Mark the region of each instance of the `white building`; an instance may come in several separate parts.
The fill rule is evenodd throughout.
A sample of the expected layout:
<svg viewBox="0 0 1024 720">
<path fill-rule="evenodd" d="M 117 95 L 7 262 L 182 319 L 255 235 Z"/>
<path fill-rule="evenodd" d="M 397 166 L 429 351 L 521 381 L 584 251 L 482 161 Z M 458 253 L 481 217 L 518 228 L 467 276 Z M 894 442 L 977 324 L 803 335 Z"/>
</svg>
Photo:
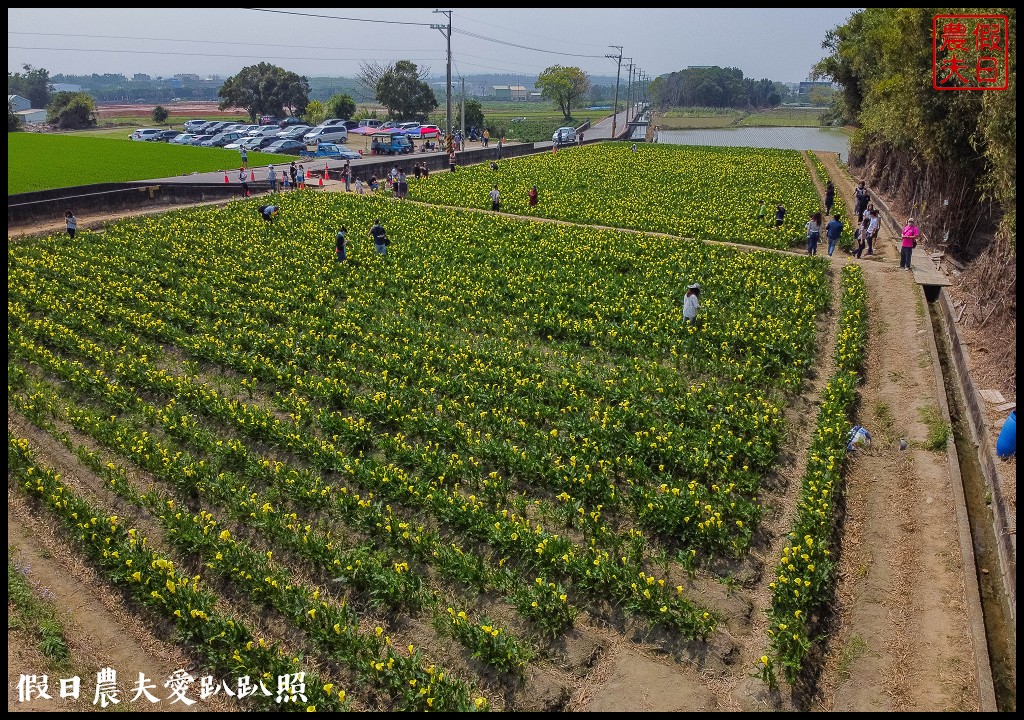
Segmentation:
<svg viewBox="0 0 1024 720">
<path fill-rule="evenodd" d="M 43 109 L 28 109 L 19 111 L 14 114 L 21 119 L 22 123 L 30 124 L 46 122 L 47 114 L 47 110 Z"/>
<path fill-rule="evenodd" d="M 30 109 L 31 107 L 31 103 L 28 99 L 16 94 L 8 94 L 8 102 L 9 106 L 13 112 L 18 112 Z"/>
</svg>

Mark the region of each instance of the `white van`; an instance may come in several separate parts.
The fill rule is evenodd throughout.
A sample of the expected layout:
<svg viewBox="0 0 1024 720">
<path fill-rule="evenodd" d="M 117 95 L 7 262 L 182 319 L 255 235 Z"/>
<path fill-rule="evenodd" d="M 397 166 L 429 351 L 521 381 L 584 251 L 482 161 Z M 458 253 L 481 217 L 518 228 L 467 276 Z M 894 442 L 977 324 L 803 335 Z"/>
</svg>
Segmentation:
<svg viewBox="0 0 1024 720">
<path fill-rule="evenodd" d="M 303 136 L 302 140 L 307 146 L 312 145 L 316 145 L 322 142 L 337 143 L 342 144 L 348 141 L 348 130 L 342 125 L 333 125 L 335 126 L 317 127 L 312 129 Z"/>
</svg>

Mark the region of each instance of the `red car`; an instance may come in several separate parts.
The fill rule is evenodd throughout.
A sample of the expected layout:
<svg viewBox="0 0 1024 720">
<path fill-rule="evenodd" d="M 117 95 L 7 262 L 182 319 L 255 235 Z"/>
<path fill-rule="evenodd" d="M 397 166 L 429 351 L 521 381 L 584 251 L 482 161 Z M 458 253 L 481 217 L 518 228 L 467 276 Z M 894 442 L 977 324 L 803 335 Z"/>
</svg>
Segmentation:
<svg viewBox="0 0 1024 720">
<path fill-rule="evenodd" d="M 419 138 L 439 138 L 441 135 L 441 131 L 439 127 L 435 125 L 421 125 L 419 129 Z"/>
</svg>

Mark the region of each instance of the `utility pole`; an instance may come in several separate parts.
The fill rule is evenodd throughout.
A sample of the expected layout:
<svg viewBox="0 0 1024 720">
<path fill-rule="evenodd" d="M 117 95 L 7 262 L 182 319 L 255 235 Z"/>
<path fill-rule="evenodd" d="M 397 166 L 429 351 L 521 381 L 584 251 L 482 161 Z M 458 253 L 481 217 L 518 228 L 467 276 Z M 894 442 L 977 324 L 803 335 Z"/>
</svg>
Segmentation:
<svg viewBox="0 0 1024 720">
<path fill-rule="evenodd" d="M 460 76 L 461 84 L 461 110 L 460 114 L 461 118 L 461 136 L 464 142 L 466 137 L 465 118 L 465 78 Z"/>
<path fill-rule="evenodd" d="M 618 55 L 606 55 L 607 58 L 617 60 L 617 75 L 613 109 L 612 134 L 612 140 L 616 139 L 617 104 L 618 102 L 619 80 L 622 60 L 622 46 L 609 45 L 618 50 Z"/>
<path fill-rule="evenodd" d="M 630 114 L 633 71 L 634 66 L 632 58 L 625 58 L 628 62 L 628 77 L 627 84 L 626 107 L 626 123 L 628 127 L 630 120 Z"/>
<path fill-rule="evenodd" d="M 446 106 L 446 121 L 445 132 L 446 138 L 450 139 L 452 131 L 452 94 L 451 90 L 452 86 L 451 25 L 452 10 L 434 10 L 433 13 L 440 13 L 446 15 L 448 21 L 448 25 L 431 25 L 431 29 L 436 29 L 442 32 L 447 41 Z"/>
</svg>

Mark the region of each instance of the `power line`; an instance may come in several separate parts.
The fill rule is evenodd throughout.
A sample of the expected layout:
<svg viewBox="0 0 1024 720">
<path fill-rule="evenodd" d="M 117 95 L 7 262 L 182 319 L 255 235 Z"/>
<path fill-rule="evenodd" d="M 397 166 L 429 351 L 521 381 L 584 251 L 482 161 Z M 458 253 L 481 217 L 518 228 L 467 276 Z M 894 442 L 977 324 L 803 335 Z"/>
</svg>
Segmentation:
<svg viewBox="0 0 1024 720">
<path fill-rule="evenodd" d="M 591 58 L 603 58 L 605 55 L 595 55 L 571 53 L 558 51 L 546 50 L 509 42 L 459 29 L 453 28 L 452 32 L 456 33 L 477 39 L 526 50 L 551 54 L 574 57 Z"/>
<path fill-rule="evenodd" d="M 110 53 L 149 55 L 163 55 L 192 57 L 196 56 L 234 58 L 258 58 L 280 60 L 346 61 L 355 60 L 363 60 L 362 56 L 350 58 L 300 57 L 269 56 L 262 53 L 256 54 L 226 54 L 195 52 L 179 52 L 144 50 L 104 49 L 60 47 L 44 47 L 16 46 L 8 45 L 9 49 L 41 50 L 55 52 L 64 51 Z M 443 58 L 421 58 L 420 61 L 427 60 L 443 60 Z M 411 59 L 406 56 L 401 59 Z"/>
<path fill-rule="evenodd" d="M 246 10 L 290 15 L 328 19 L 387 24 L 408 25 L 415 26 L 430 27 L 430 23 L 419 23 L 402 21 L 359 18 L 342 17 L 310 13 L 304 13 L 292 11 L 276 10 L 253 8 L 241 8 Z"/>
</svg>

